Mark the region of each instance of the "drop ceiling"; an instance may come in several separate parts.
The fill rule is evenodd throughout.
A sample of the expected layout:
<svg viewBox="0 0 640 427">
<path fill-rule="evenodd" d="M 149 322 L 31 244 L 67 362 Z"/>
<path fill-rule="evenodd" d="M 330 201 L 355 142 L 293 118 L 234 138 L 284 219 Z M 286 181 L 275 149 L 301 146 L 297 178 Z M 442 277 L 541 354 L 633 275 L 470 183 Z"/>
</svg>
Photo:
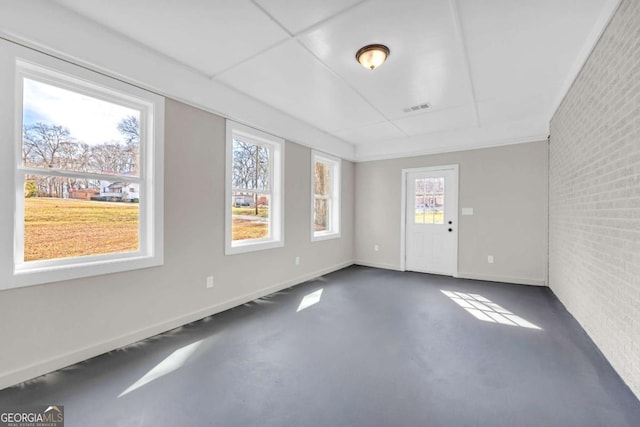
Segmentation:
<svg viewBox="0 0 640 427">
<path fill-rule="evenodd" d="M 66 40 L 60 35 L 47 37 L 46 29 L 26 30 L 13 23 L 24 15 L 39 10 L 32 2 L 14 2 L 13 17 L 0 24 L 14 27 L 4 34 L 56 52 L 65 50 L 70 56 L 152 88 L 163 93 L 292 140 L 359 161 L 531 141 L 547 138 L 550 118 L 618 4 L 619 0 L 304 0 L 193 0 L 185 2 L 166 0 L 55 0 L 55 5 L 40 3 L 43 12 L 55 14 L 71 25 L 62 30 L 51 27 L 50 31 L 66 32 L 68 38 L 83 38 L 85 42 Z M 361 46 L 372 43 L 385 43 L 392 51 L 386 63 L 374 71 L 366 70 L 353 57 Z M 127 48 L 131 53 L 125 66 L 114 55 L 109 63 L 90 49 L 103 49 L 105 58 L 116 44 L 121 53 Z M 406 112 L 411 106 L 429 104 L 429 108 Z"/>
</svg>

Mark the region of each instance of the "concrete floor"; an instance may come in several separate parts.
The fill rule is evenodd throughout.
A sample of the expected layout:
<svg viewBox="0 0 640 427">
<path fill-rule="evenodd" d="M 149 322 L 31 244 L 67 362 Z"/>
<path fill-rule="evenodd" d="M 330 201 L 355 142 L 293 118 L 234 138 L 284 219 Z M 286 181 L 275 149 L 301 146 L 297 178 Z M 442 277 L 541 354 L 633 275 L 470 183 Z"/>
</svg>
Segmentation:
<svg viewBox="0 0 640 427">
<path fill-rule="evenodd" d="M 640 403 L 576 322 L 548 289 L 358 267 L 351 267 L 298 286 L 0 392 L 0 408 L 37 404 L 65 404 L 66 426 L 512 426 L 640 426 Z"/>
</svg>

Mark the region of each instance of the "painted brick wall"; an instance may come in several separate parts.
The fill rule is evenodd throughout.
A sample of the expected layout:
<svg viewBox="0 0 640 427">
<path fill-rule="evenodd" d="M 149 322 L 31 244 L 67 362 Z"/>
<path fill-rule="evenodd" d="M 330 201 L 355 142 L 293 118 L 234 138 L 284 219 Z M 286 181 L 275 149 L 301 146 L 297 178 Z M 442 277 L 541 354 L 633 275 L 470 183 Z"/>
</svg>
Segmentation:
<svg viewBox="0 0 640 427">
<path fill-rule="evenodd" d="M 636 395 L 640 397 L 640 0 L 623 0 L 619 8 L 551 122 L 550 167 L 549 278 L 551 288 L 588 333 Z"/>
</svg>

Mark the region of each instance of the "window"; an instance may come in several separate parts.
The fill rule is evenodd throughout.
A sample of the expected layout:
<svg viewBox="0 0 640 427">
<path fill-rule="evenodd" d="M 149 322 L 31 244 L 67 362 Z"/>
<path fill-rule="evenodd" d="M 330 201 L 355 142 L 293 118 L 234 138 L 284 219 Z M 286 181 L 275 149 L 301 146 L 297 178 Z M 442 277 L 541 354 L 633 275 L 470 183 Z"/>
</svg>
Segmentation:
<svg viewBox="0 0 640 427">
<path fill-rule="evenodd" d="M 6 287 L 15 287 L 147 267 L 162 264 L 162 208 L 163 98 L 109 78 L 33 52 L 24 52 L 30 60 L 16 59 L 15 155 L 13 159 L 15 174 L 15 202 L 13 276 Z"/>
<path fill-rule="evenodd" d="M 226 255 L 283 246 L 283 162 L 284 140 L 227 120 L 227 173 L 226 216 Z"/>
<path fill-rule="evenodd" d="M 312 192 L 313 196 L 311 209 L 312 213 L 312 240 L 320 240 L 340 237 L 340 170 L 341 164 L 339 159 L 314 152 L 312 154 Z"/>
<path fill-rule="evenodd" d="M 415 180 L 415 224 L 444 224 L 444 187 L 445 177 L 435 177 L 433 178 L 424 178 Z"/>
</svg>

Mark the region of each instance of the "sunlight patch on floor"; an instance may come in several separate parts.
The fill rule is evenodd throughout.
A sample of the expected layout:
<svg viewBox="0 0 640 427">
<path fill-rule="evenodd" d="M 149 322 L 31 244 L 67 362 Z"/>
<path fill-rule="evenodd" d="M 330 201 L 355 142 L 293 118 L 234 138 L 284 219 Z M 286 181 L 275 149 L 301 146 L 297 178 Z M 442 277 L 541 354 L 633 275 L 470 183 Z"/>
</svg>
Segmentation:
<svg viewBox="0 0 640 427">
<path fill-rule="evenodd" d="M 532 329 L 541 330 L 543 329 L 505 309 L 499 305 L 480 295 L 468 293 L 441 290 L 441 292 L 476 318 L 483 321 L 500 324 L 527 328 Z"/>
<path fill-rule="evenodd" d="M 119 398 L 149 383 L 182 367 L 198 348 L 204 340 L 200 340 L 174 351 L 137 381 L 120 394 L 118 397 Z"/>
<path fill-rule="evenodd" d="M 311 306 L 316 304 L 320 301 L 323 289 L 318 290 L 304 296 L 297 309 L 296 312 L 299 312 Z"/>
</svg>

